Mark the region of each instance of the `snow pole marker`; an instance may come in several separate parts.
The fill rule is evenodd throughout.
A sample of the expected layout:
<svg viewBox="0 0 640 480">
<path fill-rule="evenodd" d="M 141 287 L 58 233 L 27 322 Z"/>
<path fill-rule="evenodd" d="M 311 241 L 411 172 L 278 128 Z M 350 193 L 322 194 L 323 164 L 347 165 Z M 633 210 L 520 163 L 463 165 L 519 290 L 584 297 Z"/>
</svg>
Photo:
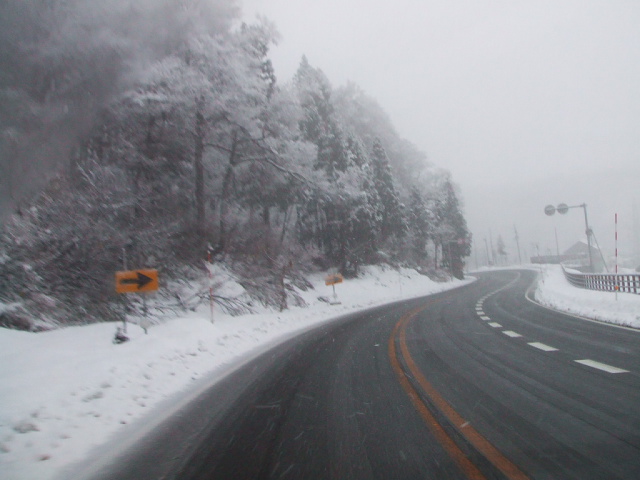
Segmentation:
<svg viewBox="0 0 640 480">
<path fill-rule="evenodd" d="M 618 215 L 616 211 L 615 216 L 615 288 L 614 286 L 615 294 L 615 298 L 618 302 L 618 292 L 620 288 L 619 286 L 618 267 Z"/>
<path fill-rule="evenodd" d="M 209 245 L 208 252 L 208 267 L 207 267 L 209 283 L 209 295 L 210 311 L 210 315 L 211 323 L 214 324 L 214 313 L 213 290 L 213 285 L 212 266 L 213 268 L 212 259 L 212 249 Z"/>
</svg>

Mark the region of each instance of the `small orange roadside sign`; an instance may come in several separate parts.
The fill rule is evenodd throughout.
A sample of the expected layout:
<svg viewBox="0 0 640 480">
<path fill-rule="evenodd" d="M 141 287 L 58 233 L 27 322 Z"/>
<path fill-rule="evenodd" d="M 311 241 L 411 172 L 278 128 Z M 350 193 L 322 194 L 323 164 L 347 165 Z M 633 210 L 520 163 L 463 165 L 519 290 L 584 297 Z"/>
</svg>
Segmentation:
<svg viewBox="0 0 640 480">
<path fill-rule="evenodd" d="M 142 270 L 120 271 L 115 273 L 116 289 L 116 293 L 136 293 L 154 291 L 159 289 L 158 273 L 156 269 L 140 269 Z"/>
<path fill-rule="evenodd" d="M 343 281 L 343 277 L 340 273 L 336 274 L 328 275 L 325 279 L 325 285 L 330 286 L 328 285 L 333 285 L 344 282 Z"/>
</svg>

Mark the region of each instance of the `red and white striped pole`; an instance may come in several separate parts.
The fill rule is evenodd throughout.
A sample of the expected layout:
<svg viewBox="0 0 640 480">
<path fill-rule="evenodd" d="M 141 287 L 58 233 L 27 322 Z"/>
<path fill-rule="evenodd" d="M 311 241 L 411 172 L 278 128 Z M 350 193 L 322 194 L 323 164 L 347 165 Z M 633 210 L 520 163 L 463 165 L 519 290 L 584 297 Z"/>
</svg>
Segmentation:
<svg viewBox="0 0 640 480">
<path fill-rule="evenodd" d="M 615 213 L 615 292 L 616 302 L 618 299 L 619 284 L 618 269 L 618 215 L 619 214 Z"/>
</svg>

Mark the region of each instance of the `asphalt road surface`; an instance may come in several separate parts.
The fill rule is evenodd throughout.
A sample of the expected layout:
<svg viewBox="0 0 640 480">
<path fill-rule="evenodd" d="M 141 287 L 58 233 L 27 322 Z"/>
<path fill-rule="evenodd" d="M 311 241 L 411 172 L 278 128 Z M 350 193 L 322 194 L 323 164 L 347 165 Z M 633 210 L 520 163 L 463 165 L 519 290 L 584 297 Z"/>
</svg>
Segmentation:
<svg viewBox="0 0 640 480">
<path fill-rule="evenodd" d="M 430 479 L 640 479 L 640 332 L 578 319 L 542 308 L 525 298 L 536 274 L 529 271 L 501 271 L 478 274 L 478 281 L 450 292 L 393 304 L 350 315 L 305 333 L 258 357 L 207 390 L 143 438 L 124 454 L 103 457 L 99 465 L 88 465 L 79 477 L 119 479 Z"/>
</svg>

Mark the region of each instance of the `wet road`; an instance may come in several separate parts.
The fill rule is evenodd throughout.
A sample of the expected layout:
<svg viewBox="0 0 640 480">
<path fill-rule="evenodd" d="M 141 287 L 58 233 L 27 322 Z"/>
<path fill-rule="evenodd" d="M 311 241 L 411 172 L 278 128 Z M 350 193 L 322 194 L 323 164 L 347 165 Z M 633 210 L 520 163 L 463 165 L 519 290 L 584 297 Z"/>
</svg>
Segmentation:
<svg viewBox="0 0 640 480">
<path fill-rule="evenodd" d="M 350 315 L 299 336 L 258 357 L 206 391 L 142 439 L 133 450 L 85 471 L 86 478 L 143 479 L 370 479 L 467 479 L 499 478 L 580 479 L 640 479 L 640 333 L 561 315 L 536 305 L 524 297 L 536 274 L 529 272 L 503 271 L 479 274 L 477 282 L 450 292 L 393 304 Z"/>
</svg>

